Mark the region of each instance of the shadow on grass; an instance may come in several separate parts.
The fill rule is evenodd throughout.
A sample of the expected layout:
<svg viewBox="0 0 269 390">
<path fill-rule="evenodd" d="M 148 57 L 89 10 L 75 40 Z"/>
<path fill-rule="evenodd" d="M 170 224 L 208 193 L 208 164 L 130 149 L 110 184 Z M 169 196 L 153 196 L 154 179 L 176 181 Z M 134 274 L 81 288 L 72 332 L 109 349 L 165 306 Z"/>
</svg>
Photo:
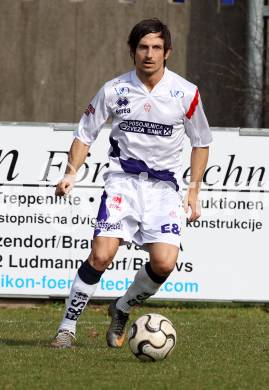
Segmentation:
<svg viewBox="0 0 269 390">
<path fill-rule="evenodd" d="M 12 338 L 14 339 L 9 339 L 5 338 L 7 339 L 0 339 L 0 345 L 15 346 L 13 347 L 24 346 L 45 347 L 49 347 L 50 346 L 50 342 L 48 339 L 44 340 L 28 340 L 18 339 Z"/>
<path fill-rule="evenodd" d="M 10 338 L 4 338 L 0 339 L 0 347 L 6 345 L 6 346 L 15 347 L 23 347 L 27 346 L 34 347 L 40 347 L 52 350 L 63 350 L 68 351 L 80 349 L 92 349 L 93 347 L 91 344 L 76 342 L 77 343 L 71 347 L 73 348 L 68 348 L 58 349 L 52 348 L 50 344 L 51 344 L 52 339 L 44 339 L 34 340 Z M 106 350 L 107 348 L 108 347 L 105 344 L 102 346 L 98 348 Z"/>
<path fill-rule="evenodd" d="M 260 302 L 222 301 L 187 301 L 179 300 L 175 301 L 171 300 L 151 299 L 146 301 L 139 305 L 135 306 L 135 308 L 144 307 L 149 307 L 172 308 L 184 308 L 188 309 L 197 308 L 203 309 L 212 308 L 237 308 L 262 307 L 260 308 L 266 307 L 269 311 L 269 302 Z M 89 306 L 93 308 L 100 306 L 107 305 L 111 302 L 111 299 L 94 299 L 90 301 Z"/>
</svg>

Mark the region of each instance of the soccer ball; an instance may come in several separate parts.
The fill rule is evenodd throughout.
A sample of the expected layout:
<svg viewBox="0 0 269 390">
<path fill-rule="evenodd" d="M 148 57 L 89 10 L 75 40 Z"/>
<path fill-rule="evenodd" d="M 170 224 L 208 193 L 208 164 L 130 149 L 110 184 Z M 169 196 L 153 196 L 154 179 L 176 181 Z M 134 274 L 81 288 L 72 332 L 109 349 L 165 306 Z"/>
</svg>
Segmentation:
<svg viewBox="0 0 269 390">
<path fill-rule="evenodd" d="M 129 346 L 133 354 L 139 359 L 143 361 L 156 361 L 165 359 L 169 355 L 176 345 L 176 332 L 171 321 L 162 315 L 154 313 L 150 313 L 139 317 L 131 326 L 128 336 Z"/>
</svg>

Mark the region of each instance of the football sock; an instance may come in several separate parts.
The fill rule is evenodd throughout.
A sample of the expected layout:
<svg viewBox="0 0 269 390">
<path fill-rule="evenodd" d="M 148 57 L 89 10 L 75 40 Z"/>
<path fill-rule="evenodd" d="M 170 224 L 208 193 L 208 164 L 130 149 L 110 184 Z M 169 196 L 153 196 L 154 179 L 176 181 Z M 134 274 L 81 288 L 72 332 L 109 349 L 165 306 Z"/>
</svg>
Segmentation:
<svg viewBox="0 0 269 390">
<path fill-rule="evenodd" d="M 125 295 L 118 300 L 116 305 L 117 309 L 118 309 L 124 312 L 129 313 L 134 305 L 141 303 L 150 296 L 155 294 L 166 279 L 168 278 L 169 274 L 164 276 L 159 276 L 153 271 L 151 267 L 150 262 L 147 262 L 146 265 L 142 266 L 137 273 L 135 277 L 134 281 L 125 294 Z"/>
<path fill-rule="evenodd" d="M 64 329 L 69 331 L 75 334 L 77 321 L 96 289 L 99 281 L 104 271 L 99 271 L 92 267 L 86 260 L 81 266 L 78 271 L 72 285 L 68 301 L 67 300 L 66 310 L 62 321 L 58 329 Z"/>
</svg>

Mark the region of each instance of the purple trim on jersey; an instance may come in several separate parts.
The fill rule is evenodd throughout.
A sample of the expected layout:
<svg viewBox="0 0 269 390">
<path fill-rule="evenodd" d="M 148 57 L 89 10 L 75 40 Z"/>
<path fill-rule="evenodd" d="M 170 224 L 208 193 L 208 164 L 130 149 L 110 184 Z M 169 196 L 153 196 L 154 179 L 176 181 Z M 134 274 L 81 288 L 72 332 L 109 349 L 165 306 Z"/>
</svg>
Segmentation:
<svg viewBox="0 0 269 390">
<path fill-rule="evenodd" d="M 116 140 L 112 137 L 109 138 L 109 139 L 112 149 L 112 151 L 110 153 L 110 157 L 120 157 L 120 149 L 118 145 L 118 141 Z"/>
<path fill-rule="evenodd" d="M 104 191 L 101 197 L 101 202 L 100 204 L 98 213 L 97 218 L 97 222 L 104 221 L 106 221 L 107 220 L 109 215 L 108 216 L 108 211 L 106 205 L 107 194 L 106 191 Z M 100 234 L 101 230 L 99 229 L 95 229 L 94 232 L 93 238 Z"/>
<path fill-rule="evenodd" d="M 116 141 L 113 137 L 110 137 L 110 143 L 112 147 L 112 151 L 110 153 L 110 157 L 114 157 L 119 158 L 120 164 L 125 173 L 138 174 L 145 172 L 148 173 L 149 177 L 157 179 L 163 181 L 167 181 L 172 182 L 175 186 L 177 192 L 179 190 L 179 186 L 175 177 L 174 178 L 175 173 L 168 170 L 159 171 L 148 167 L 144 161 L 131 158 L 125 160 L 120 158 L 120 150 L 117 139 Z"/>
<path fill-rule="evenodd" d="M 174 178 L 175 173 L 168 170 L 159 171 L 148 167 L 146 163 L 144 161 L 138 160 L 131 158 L 127 160 L 122 160 L 124 159 L 119 158 L 122 169 L 127 173 L 138 174 L 145 172 L 148 173 L 149 177 L 157 179 L 163 181 L 167 181 L 172 182 L 175 186 L 177 192 L 179 190 L 179 186 L 175 177 Z"/>
</svg>

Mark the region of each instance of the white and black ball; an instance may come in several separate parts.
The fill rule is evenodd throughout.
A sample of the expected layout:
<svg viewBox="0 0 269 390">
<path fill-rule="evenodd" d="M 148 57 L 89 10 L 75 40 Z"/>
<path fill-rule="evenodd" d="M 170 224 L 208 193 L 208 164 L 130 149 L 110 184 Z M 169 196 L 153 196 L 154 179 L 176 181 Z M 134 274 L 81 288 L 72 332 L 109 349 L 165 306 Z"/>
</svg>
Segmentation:
<svg viewBox="0 0 269 390">
<path fill-rule="evenodd" d="M 169 356 L 176 344 L 176 331 L 171 321 L 167 318 L 159 314 L 151 313 L 139 317 L 131 326 L 128 336 L 129 346 L 133 354 L 139 359 L 143 361 L 157 361 L 162 360 Z"/>
</svg>

